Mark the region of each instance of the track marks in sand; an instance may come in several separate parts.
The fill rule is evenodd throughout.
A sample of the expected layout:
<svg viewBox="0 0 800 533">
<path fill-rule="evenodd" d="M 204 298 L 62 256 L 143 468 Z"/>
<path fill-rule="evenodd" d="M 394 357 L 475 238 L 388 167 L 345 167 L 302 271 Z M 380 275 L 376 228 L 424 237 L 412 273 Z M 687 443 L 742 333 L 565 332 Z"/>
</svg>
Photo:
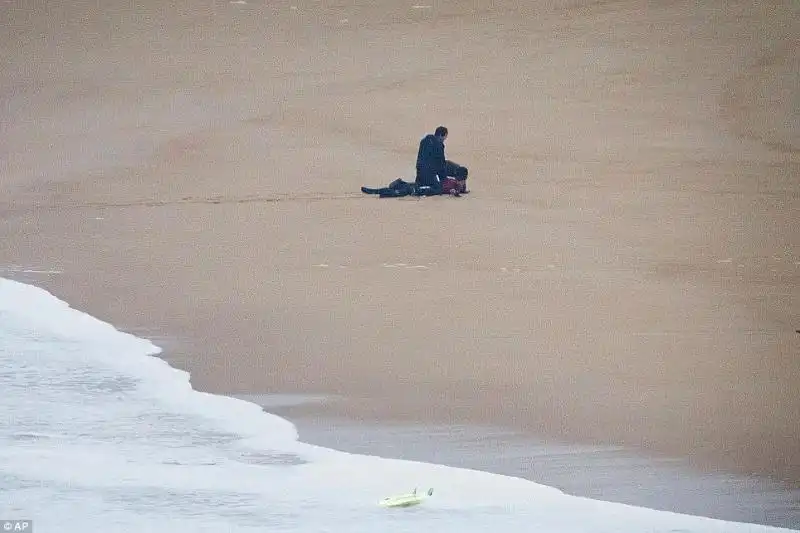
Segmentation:
<svg viewBox="0 0 800 533">
<path fill-rule="evenodd" d="M 596 273 L 600 271 L 619 272 L 643 272 L 662 277 L 690 277 L 698 275 L 735 276 L 747 276 L 761 275 L 770 278 L 786 276 L 794 277 L 800 275 L 800 259 L 788 254 L 784 256 L 777 255 L 730 258 L 709 258 L 705 261 L 688 264 L 677 262 L 654 262 L 649 268 L 645 267 L 636 268 L 618 264 L 586 264 L 578 265 L 547 263 L 521 265 L 517 264 L 499 265 L 467 265 L 456 263 L 426 263 L 394 262 L 350 264 L 333 264 L 322 262 L 311 265 L 313 269 L 358 270 L 373 270 L 377 269 L 400 270 L 427 270 L 456 269 L 487 273 L 494 273 L 507 276 L 547 273 L 570 275 L 583 275 L 584 271 Z"/>
<path fill-rule="evenodd" d="M 427 265 L 421 264 L 415 265 L 411 265 L 404 263 L 383 263 L 382 266 L 384 268 L 395 268 L 393 269 L 403 268 L 413 270 L 426 270 L 432 268 L 432 265 Z M 320 263 L 312 265 L 315 268 L 325 269 L 330 268 L 346 269 L 349 265 L 338 265 L 332 266 L 326 263 Z"/>
<path fill-rule="evenodd" d="M 310 192 L 305 194 L 284 194 L 262 195 L 232 196 L 219 195 L 205 196 L 188 196 L 170 199 L 138 198 L 127 200 L 98 200 L 78 201 L 67 198 L 55 198 L 45 203 L 39 203 L 35 201 L 24 202 L 18 201 L 14 204 L 0 204 L 0 213 L 16 213 L 34 210 L 70 210 L 108 208 L 147 207 L 164 207 L 199 204 L 265 204 L 289 202 L 319 202 L 328 201 L 359 200 L 368 198 L 362 193 L 316 193 Z M 395 201 L 423 201 L 425 197 L 396 198 Z"/>
<path fill-rule="evenodd" d="M 193 197 L 189 196 L 178 199 L 167 199 L 163 200 L 142 198 L 123 201 L 98 201 L 76 202 L 54 202 L 46 204 L 37 204 L 24 206 L 17 205 L 7 211 L 17 211 L 30 208 L 56 210 L 73 210 L 90 208 L 159 207 L 199 204 L 232 204 L 294 202 L 312 202 L 360 199 L 364 197 L 362 193 L 342 194 L 310 193 L 302 195 L 279 194 L 267 196 L 245 196 L 241 197 L 223 196 Z"/>
</svg>

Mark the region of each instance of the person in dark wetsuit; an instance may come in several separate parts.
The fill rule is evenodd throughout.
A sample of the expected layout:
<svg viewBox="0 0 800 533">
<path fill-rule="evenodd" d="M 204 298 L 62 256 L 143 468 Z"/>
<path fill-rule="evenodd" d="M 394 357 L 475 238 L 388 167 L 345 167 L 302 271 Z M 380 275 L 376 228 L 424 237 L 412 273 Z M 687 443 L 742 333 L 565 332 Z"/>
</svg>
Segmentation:
<svg viewBox="0 0 800 533">
<path fill-rule="evenodd" d="M 446 177 L 453 177 L 460 181 L 466 181 L 468 173 L 468 169 L 453 162 L 445 159 L 444 142 L 448 135 L 447 127 L 438 126 L 433 134 L 426 135 L 420 142 L 417 159 L 416 168 L 417 173 L 415 181 L 419 192 L 432 195 L 443 193 L 443 183 Z"/>
</svg>

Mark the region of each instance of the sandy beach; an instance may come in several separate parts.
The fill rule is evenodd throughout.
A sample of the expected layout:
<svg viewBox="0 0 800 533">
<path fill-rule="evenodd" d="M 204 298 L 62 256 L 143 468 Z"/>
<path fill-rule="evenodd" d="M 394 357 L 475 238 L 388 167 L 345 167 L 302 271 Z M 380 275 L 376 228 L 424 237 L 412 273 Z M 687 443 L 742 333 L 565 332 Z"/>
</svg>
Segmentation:
<svg viewBox="0 0 800 533">
<path fill-rule="evenodd" d="M 621 445 L 654 455 L 682 456 L 698 469 L 767 476 L 792 488 L 800 487 L 800 204 L 800 6 L 795 2 L 539 2 L 483 1 L 317 3 L 303 0 L 239 3 L 199 1 L 50 5 L 18 0 L 0 13 L 0 275 L 38 284 L 82 310 L 161 345 L 169 362 L 190 372 L 195 389 L 228 394 L 301 393 L 347 396 L 347 417 L 362 421 L 493 425 L 571 442 Z M 381 200 L 360 194 L 360 185 L 381 186 L 398 177 L 412 180 L 418 140 L 441 123 L 450 128 L 446 156 L 470 168 L 470 196 Z"/>
</svg>

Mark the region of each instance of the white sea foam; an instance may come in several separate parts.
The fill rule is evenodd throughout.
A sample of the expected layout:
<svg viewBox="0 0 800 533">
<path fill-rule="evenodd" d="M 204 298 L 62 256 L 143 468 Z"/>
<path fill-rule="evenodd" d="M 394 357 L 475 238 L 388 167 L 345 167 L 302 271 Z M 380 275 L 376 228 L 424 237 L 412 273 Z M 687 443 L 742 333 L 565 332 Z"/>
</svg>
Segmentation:
<svg viewBox="0 0 800 533">
<path fill-rule="evenodd" d="M 129 335 L 74 309 L 41 289 L 0 278 L 0 412 L 4 414 L 0 434 L 0 508 L 8 518 L 33 518 L 38 532 L 187 532 L 246 531 L 389 533 L 435 527 L 438 532 L 640 532 L 766 532 L 780 529 L 698 518 L 569 496 L 551 488 L 520 479 L 442 466 L 354 455 L 299 443 L 294 426 L 249 402 L 192 391 L 186 373 L 171 368 L 155 356 L 160 350 L 148 341 Z M 416 509 L 386 510 L 376 504 L 382 497 L 415 487 L 436 487 L 435 496 Z"/>
</svg>

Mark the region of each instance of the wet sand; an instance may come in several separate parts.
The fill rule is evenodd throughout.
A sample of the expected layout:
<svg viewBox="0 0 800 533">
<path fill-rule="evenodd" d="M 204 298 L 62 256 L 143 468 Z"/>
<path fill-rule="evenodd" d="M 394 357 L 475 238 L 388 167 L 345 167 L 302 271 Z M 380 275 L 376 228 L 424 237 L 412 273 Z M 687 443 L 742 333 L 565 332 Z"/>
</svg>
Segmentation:
<svg viewBox="0 0 800 533">
<path fill-rule="evenodd" d="M 0 275 L 36 282 L 77 307 L 128 331 L 156 338 L 171 363 L 190 371 L 195 388 L 229 394 L 270 391 L 332 394 L 352 397 L 347 416 L 362 422 L 405 421 L 426 424 L 487 424 L 570 442 L 625 446 L 650 454 L 682 457 L 697 469 L 769 476 L 791 488 L 800 486 L 800 306 L 800 135 L 798 131 L 798 8 L 796 2 L 586 2 L 543 2 L 524 8 L 513 2 L 438 2 L 425 9 L 403 2 L 230 4 L 198 1 L 130 4 L 78 2 L 65 7 L 18 2 L 1 14 Z M 358 187 L 412 177 L 418 138 L 441 123 L 451 128 L 447 156 L 469 167 L 472 193 L 468 197 L 385 200 L 362 196 Z"/>
<path fill-rule="evenodd" d="M 290 395 L 248 394 L 239 397 L 262 406 L 264 410 L 291 420 L 298 428 L 299 438 L 305 442 L 353 453 L 440 464 L 519 477 L 559 489 L 568 494 L 600 500 L 745 523 L 762 523 L 795 529 L 800 522 L 800 490 L 789 491 L 781 484 L 762 477 L 733 475 L 725 472 L 705 472 L 692 468 L 680 457 L 649 457 L 634 450 L 610 446 L 572 444 L 502 428 L 478 425 L 427 425 L 384 422 L 367 424 L 346 417 L 347 409 L 338 407 L 347 400 Z"/>
</svg>

